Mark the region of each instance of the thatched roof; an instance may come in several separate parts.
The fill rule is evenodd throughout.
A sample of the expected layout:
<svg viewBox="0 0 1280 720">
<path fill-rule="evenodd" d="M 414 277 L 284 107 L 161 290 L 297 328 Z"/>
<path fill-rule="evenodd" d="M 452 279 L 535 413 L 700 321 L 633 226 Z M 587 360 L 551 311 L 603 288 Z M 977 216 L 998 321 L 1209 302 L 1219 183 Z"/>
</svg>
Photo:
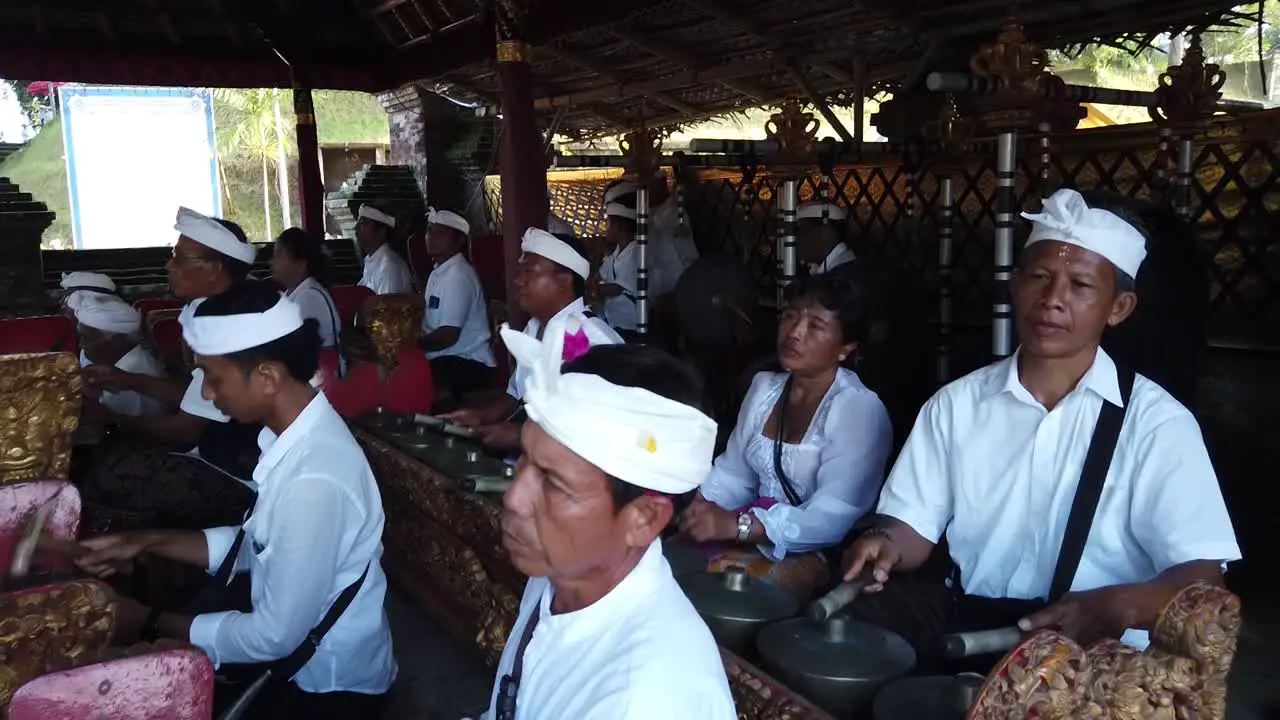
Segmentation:
<svg viewBox="0 0 1280 720">
<path fill-rule="evenodd" d="M 1010 12 L 1010 0 L 893 0 L 634 0 L 609 4 L 598 0 L 528 0 L 535 97 L 540 112 L 569 135 L 597 135 L 629 126 L 644 118 L 652 125 L 677 124 L 812 93 L 846 101 L 863 73 L 870 90 L 920 79 L 928 69 L 960 66 L 976 46 L 990 41 Z M 494 31 L 487 0 L 43 0 L 0 1 L 0 77 L 106 83 L 248 87 L 289 85 L 291 64 L 314 87 L 379 91 L 415 81 L 462 101 L 497 104 L 499 89 L 494 66 Z M 1049 47 L 1070 47 L 1094 41 L 1140 43 L 1158 33 L 1232 20 L 1234 0 L 1042 0 L 1017 8 L 1031 38 Z"/>
</svg>

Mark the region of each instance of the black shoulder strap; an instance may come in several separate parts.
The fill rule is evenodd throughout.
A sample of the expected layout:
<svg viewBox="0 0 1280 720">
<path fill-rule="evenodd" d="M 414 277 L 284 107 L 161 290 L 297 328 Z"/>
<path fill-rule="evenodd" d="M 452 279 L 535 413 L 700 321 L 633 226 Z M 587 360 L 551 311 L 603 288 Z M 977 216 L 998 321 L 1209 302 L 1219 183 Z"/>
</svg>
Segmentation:
<svg viewBox="0 0 1280 720">
<path fill-rule="evenodd" d="M 288 656 L 271 664 L 271 673 L 280 681 L 290 681 L 310 660 L 316 652 L 321 641 L 337 622 L 358 593 L 369 571 L 368 565 L 358 579 L 343 589 L 319 624 L 308 633 L 301 645 Z"/>
<path fill-rule="evenodd" d="M 773 461 L 775 473 L 790 504 L 797 507 L 803 503 L 785 471 L 782 460 L 783 447 L 785 434 L 787 430 L 786 423 L 787 410 L 792 382 L 792 376 L 789 375 L 784 385 L 782 394 L 777 404 L 778 415 L 777 431 L 773 449 Z"/>
<path fill-rule="evenodd" d="M 1135 377 L 1134 370 L 1116 365 L 1123 407 L 1107 401 L 1102 405 L 1082 470 L 1066 526 L 1047 601 L 1053 604 L 1068 592 L 1078 569 L 1112 460 L 1131 395 Z"/>
<path fill-rule="evenodd" d="M 541 603 L 541 598 L 539 598 L 525 627 L 515 655 L 511 672 L 501 678 L 499 685 L 499 692 L 496 705 L 496 720 L 514 720 L 516 712 L 519 685 L 523 676 L 524 657 L 540 619 L 542 610 Z"/>
</svg>

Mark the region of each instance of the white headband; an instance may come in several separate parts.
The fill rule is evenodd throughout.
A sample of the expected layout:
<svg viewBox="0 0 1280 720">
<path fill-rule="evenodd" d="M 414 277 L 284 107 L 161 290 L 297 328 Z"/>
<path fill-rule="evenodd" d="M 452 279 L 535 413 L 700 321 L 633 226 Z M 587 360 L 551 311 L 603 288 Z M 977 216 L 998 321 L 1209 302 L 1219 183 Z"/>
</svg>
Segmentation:
<svg viewBox="0 0 1280 720">
<path fill-rule="evenodd" d="M 88 288 L 94 288 L 111 292 L 115 292 L 117 288 L 113 280 L 106 274 L 87 272 L 62 273 L 60 287 L 65 290 Z"/>
<path fill-rule="evenodd" d="M 195 311 L 206 299 L 197 300 L 185 306 L 179 317 L 183 330 L 183 338 L 194 353 L 207 356 L 224 355 L 261 346 L 285 336 L 301 327 L 303 323 L 302 315 L 296 303 L 281 294 L 279 301 L 270 309 L 264 312 L 222 316 L 196 316 Z"/>
<path fill-rule="evenodd" d="M 590 264 L 588 260 L 563 241 L 547 231 L 536 228 L 529 228 L 523 236 L 521 247 L 522 252 L 539 255 L 567 268 L 584 279 L 590 275 Z"/>
<path fill-rule="evenodd" d="M 1083 197 L 1076 190 L 1062 189 L 1044 200 L 1041 214 L 1023 213 L 1022 216 L 1033 223 L 1026 246 L 1045 240 L 1058 241 L 1078 246 L 1102 256 L 1130 277 L 1135 279 L 1146 254 L 1145 239 L 1137 229 L 1109 211 L 1089 207 Z"/>
<path fill-rule="evenodd" d="M 629 194 L 635 193 L 639 188 L 636 184 L 629 182 L 622 182 L 612 187 L 605 192 L 604 201 L 606 205 L 615 201 L 619 198 Z"/>
<path fill-rule="evenodd" d="M 428 208 L 428 224 L 436 224 L 451 228 L 460 232 L 465 235 L 469 235 L 470 227 L 468 221 L 456 213 L 445 210 L 438 211 L 432 208 Z"/>
<path fill-rule="evenodd" d="M 359 207 L 358 217 L 370 220 L 384 225 L 390 228 L 394 229 L 396 225 L 396 221 L 394 217 L 367 204 L 364 204 Z"/>
<path fill-rule="evenodd" d="M 141 314 L 126 302 L 113 296 L 86 293 L 75 303 L 74 312 L 78 323 L 104 332 L 125 335 L 136 335 L 141 327 Z"/>
<path fill-rule="evenodd" d="M 541 341 L 505 326 L 499 332 L 509 351 L 519 364 L 530 369 L 524 397 L 525 407 L 531 421 L 558 442 L 604 472 L 639 487 L 677 496 L 696 489 L 711 470 L 717 431 L 716 422 L 694 408 L 643 389 L 615 385 L 596 375 L 560 372 L 566 335 L 584 334 L 586 326 L 575 316 L 551 320 Z"/>
<path fill-rule="evenodd" d="M 254 246 L 241 240 L 233 233 L 214 219 L 184 207 L 178 207 L 174 229 L 182 235 L 221 254 L 247 264 L 252 265 L 256 258 L 257 252 Z"/>
<path fill-rule="evenodd" d="M 606 207 L 606 217 L 619 217 L 632 220 L 635 220 L 637 216 L 636 210 L 617 203 L 609 203 Z"/>
<path fill-rule="evenodd" d="M 822 219 L 824 206 L 826 209 L 826 217 L 831 220 L 841 221 L 846 219 L 847 215 L 844 208 L 833 203 L 813 202 L 809 202 L 801 205 L 797 212 L 797 220 L 816 219 Z"/>
</svg>

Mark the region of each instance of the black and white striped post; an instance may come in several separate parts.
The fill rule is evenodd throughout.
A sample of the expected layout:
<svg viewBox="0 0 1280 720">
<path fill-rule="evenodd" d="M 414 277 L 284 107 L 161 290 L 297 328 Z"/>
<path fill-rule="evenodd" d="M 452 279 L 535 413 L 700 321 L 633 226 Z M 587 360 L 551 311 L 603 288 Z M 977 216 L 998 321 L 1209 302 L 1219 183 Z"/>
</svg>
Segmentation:
<svg viewBox="0 0 1280 720">
<path fill-rule="evenodd" d="M 1174 191 L 1173 200 L 1174 210 L 1178 217 L 1189 222 L 1192 215 L 1192 180 L 1194 172 L 1194 147 L 1192 137 L 1188 134 L 1177 139 L 1177 169 L 1174 181 Z"/>
<path fill-rule="evenodd" d="M 954 257 L 953 250 L 955 209 L 953 179 L 951 174 L 947 173 L 940 178 L 939 197 L 941 217 L 938 252 L 939 274 L 939 326 L 937 356 L 937 382 L 940 387 L 951 380 L 952 306 L 952 280 Z"/>
<path fill-rule="evenodd" d="M 648 245 L 649 205 L 649 189 L 643 182 L 636 192 L 636 212 L 634 241 L 637 245 L 636 296 L 636 332 L 642 341 L 648 337 L 650 317 L 649 278 L 650 267 Z"/>
<path fill-rule="evenodd" d="M 797 221 L 798 181 L 793 178 L 782 179 L 778 189 L 778 205 L 780 213 L 780 274 L 776 293 L 778 313 L 782 313 L 785 303 L 786 290 L 794 281 L 797 274 Z"/>
<path fill-rule="evenodd" d="M 992 336 L 991 350 L 995 360 L 1007 357 L 1013 353 L 1013 335 L 1011 281 L 1013 266 L 1014 242 L 1014 218 L 1016 211 L 1015 174 L 1017 141 L 1017 131 L 1005 130 L 998 135 L 996 168 L 997 190 L 994 245 L 994 272 Z"/>
</svg>

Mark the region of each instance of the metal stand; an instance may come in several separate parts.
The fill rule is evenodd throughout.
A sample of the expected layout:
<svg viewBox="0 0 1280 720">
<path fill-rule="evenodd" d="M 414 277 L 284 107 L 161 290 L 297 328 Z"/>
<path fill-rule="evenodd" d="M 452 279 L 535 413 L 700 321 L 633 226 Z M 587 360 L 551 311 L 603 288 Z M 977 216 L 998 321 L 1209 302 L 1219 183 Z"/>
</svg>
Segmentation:
<svg viewBox="0 0 1280 720">
<path fill-rule="evenodd" d="M 1174 208 L 1177 215 L 1185 221 L 1190 221 L 1192 214 L 1192 192 L 1191 188 L 1193 172 L 1193 141 L 1188 135 L 1178 139 L 1177 172 L 1175 179 Z"/>
</svg>

